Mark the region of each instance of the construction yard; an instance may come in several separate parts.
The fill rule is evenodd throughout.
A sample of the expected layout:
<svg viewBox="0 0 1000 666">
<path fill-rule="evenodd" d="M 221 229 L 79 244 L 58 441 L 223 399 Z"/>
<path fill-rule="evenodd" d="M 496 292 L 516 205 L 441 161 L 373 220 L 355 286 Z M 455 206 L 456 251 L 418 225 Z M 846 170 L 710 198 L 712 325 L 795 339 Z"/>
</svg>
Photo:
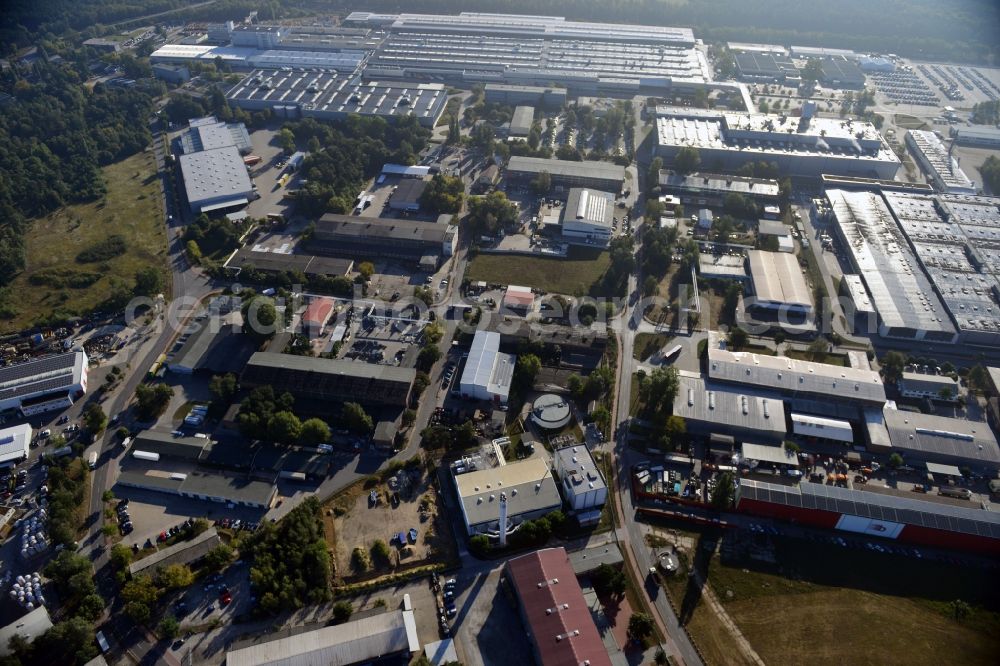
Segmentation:
<svg viewBox="0 0 1000 666">
<path fill-rule="evenodd" d="M 439 495 L 430 478 L 420 466 L 412 466 L 386 475 L 376 482 L 374 478 L 354 485 L 333 499 L 324 509 L 327 539 L 332 544 L 335 555 L 336 584 L 351 584 L 405 571 L 418 566 L 447 561 L 454 556 L 454 544 L 444 517 L 439 514 Z"/>
</svg>

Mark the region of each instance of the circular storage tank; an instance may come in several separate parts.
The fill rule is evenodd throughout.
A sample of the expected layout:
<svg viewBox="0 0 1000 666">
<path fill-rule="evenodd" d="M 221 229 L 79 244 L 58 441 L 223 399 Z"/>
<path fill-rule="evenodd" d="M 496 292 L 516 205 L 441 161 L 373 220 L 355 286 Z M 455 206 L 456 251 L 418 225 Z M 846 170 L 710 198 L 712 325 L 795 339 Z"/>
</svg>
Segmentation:
<svg viewBox="0 0 1000 666">
<path fill-rule="evenodd" d="M 542 429 L 552 430 L 560 429 L 568 423 L 572 416 L 568 399 L 556 394 L 543 394 L 534 401 L 532 407 L 531 420 Z"/>
</svg>

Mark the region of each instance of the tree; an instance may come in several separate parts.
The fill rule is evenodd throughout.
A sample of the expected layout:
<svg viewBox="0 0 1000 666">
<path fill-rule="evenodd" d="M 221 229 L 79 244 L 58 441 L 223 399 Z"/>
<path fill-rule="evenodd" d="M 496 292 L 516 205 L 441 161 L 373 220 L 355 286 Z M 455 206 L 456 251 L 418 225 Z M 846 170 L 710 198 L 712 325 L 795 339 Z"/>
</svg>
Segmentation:
<svg viewBox="0 0 1000 666">
<path fill-rule="evenodd" d="M 970 369 L 968 376 L 968 385 L 974 390 L 984 392 L 988 390 L 990 386 L 990 379 L 989 372 L 981 365 L 977 365 Z"/>
<path fill-rule="evenodd" d="M 368 434 L 373 428 L 373 422 L 372 417 L 368 415 L 360 404 L 355 402 L 348 402 L 344 404 L 342 412 L 342 418 L 348 429 L 357 434 Z"/>
<path fill-rule="evenodd" d="M 298 417 L 290 411 L 280 411 L 275 413 L 268 422 L 267 427 L 268 436 L 272 441 L 284 444 L 294 444 L 300 437 L 302 430 L 302 424 Z"/>
<path fill-rule="evenodd" d="M 897 469 L 903 465 L 904 461 L 902 457 L 899 453 L 892 453 L 889 457 L 887 462 L 888 466 L 892 469 Z"/>
<path fill-rule="evenodd" d="M 489 234 L 495 233 L 500 229 L 514 227 L 518 221 L 518 210 L 508 199 L 505 193 L 498 190 L 483 196 L 471 197 L 469 201 L 469 213 L 467 217 L 467 222 L 476 233 Z"/>
<path fill-rule="evenodd" d="M 591 577 L 595 591 L 602 596 L 620 598 L 624 595 L 627 584 L 627 580 L 626 576 L 620 567 L 610 565 L 603 562 L 591 575 Z"/>
<path fill-rule="evenodd" d="M 960 599 L 956 599 L 949 603 L 948 605 L 954 618 L 960 622 L 968 618 L 971 614 L 972 610 L 970 605 L 966 602 Z"/>
<path fill-rule="evenodd" d="M 674 159 L 674 168 L 678 173 L 685 174 L 689 174 L 695 172 L 699 169 L 701 162 L 700 153 L 697 148 L 685 146 L 678 151 Z"/>
<path fill-rule="evenodd" d="M 593 421 L 602 432 L 606 432 L 610 425 L 611 415 L 607 408 L 603 406 L 599 406 L 590 414 Z"/>
<path fill-rule="evenodd" d="M 159 570 L 157 577 L 157 585 L 167 590 L 181 589 L 190 585 L 194 582 L 194 575 L 189 566 L 181 564 L 173 564 Z"/>
<path fill-rule="evenodd" d="M 236 375 L 230 373 L 223 375 L 215 375 L 210 379 L 209 389 L 217 403 L 224 405 L 228 405 L 236 393 L 238 387 Z"/>
<path fill-rule="evenodd" d="M 804 82 L 814 82 L 819 80 L 822 76 L 823 71 L 822 66 L 822 62 L 818 59 L 811 57 L 801 71 L 801 77 Z"/>
<path fill-rule="evenodd" d="M 659 185 L 659 174 L 663 167 L 663 160 L 659 157 L 654 157 L 650 164 L 647 174 L 647 182 L 646 184 L 647 188 L 651 189 Z"/>
<path fill-rule="evenodd" d="M 116 570 L 124 570 L 132 561 L 132 550 L 123 543 L 116 543 L 111 549 L 110 554 L 112 566 Z"/>
<path fill-rule="evenodd" d="M 715 220 L 713 227 L 714 231 L 714 238 L 715 242 L 721 245 L 727 245 L 730 241 L 733 233 L 735 229 L 735 225 L 732 218 L 727 215 L 723 215 Z"/>
<path fill-rule="evenodd" d="M 737 351 L 746 347 L 749 340 L 749 335 L 744 329 L 738 326 L 734 326 L 730 331 L 728 337 L 728 341 L 729 345 L 733 350 Z"/>
<path fill-rule="evenodd" d="M 227 544 L 221 544 L 208 552 L 203 559 L 203 566 L 209 571 L 220 571 L 230 564 L 233 560 L 235 556 L 233 549 Z"/>
<path fill-rule="evenodd" d="M 441 357 L 443 352 L 434 344 L 425 344 L 422 348 L 417 357 L 416 366 L 420 371 L 428 372 Z"/>
<path fill-rule="evenodd" d="M 371 262 L 366 261 L 362 262 L 358 265 L 358 271 L 361 277 L 366 281 L 373 275 L 375 271 L 374 266 Z"/>
<path fill-rule="evenodd" d="M 379 539 L 375 541 L 371 548 L 372 561 L 376 563 L 377 566 L 388 566 L 390 563 L 390 558 L 391 552 L 389 547 L 384 540 Z"/>
<path fill-rule="evenodd" d="M 640 396 L 648 409 L 654 412 L 661 411 L 665 412 L 672 407 L 674 400 L 679 389 L 679 376 L 677 368 L 673 366 L 656 368 L 648 375 L 641 379 L 639 388 Z"/>
<path fill-rule="evenodd" d="M 163 286 L 163 278 L 161 273 L 155 266 L 147 266 L 138 270 L 135 275 L 135 281 L 134 294 L 138 296 L 144 296 L 151 297 L 161 293 Z"/>
<path fill-rule="evenodd" d="M 652 296 L 657 293 L 659 282 L 654 276 L 649 275 L 643 280 L 642 294 L 647 297 Z"/>
<path fill-rule="evenodd" d="M 662 647 L 658 647 L 654 655 L 654 661 L 657 666 L 666 666 L 669 662 L 668 656 L 665 652 Z"/>
<path fill-rule="evenodd" d="M 444 328 L 440 322 L 435 321 L 427 324 L 423 330 L 423 336 L 426 343 L 437 345 L 444 335 Z"/>
<path fill-rule="evenodd" d="M 549 193 L 552 187 L 552 183 L 551 174 L 545 170 L 541 170 L 531 184 L 532 189 L 538 196 L 543 196 Z"/>
<path fill-rule="evenodd" d="M 172 615 L 166 615 L 161 621 L 158 626 L 158 632 L 164 637 L 168 639 L 173 639 L 178 635 L 180 626 L 176 618 Z"/>
<path fill-rule="evenodd" d="M 686 422 L 683 417 L 676 415 L 671 415 L 667 420 L 664 427 L 664 434 L 668 439 L 675 450 L 686 435 Z"/>
<path fill-rule="evenodd" d="M 536 378 L 541 368 L 541 362 L 538 356 L 534 354 L 522 354 L 517 358 L 512 385 L 516 387 L 522 394 L 533 386 Z"/>
<path fill-rule="evenodd" d="M 417 415 L 416 411 L 412 409 L 406 409 L 402 414 L 401 418 L 401 422 L 404 427 L 410 427 L 415 423 Z"/>
<path fill-rule="evenodd" d="M 72 617 L 54 625 L 35 641 L 33 647 L 33 659 L 31 663 L 44 664 L 67 664 L 84 663 L 93 658 L 99 653 L 94 640 L 94 633 L 92 623 L 83 617 Z"/>
<path fill-rule="evenodd" d="M 348 621 L 353 613 L 353 607 L 350 602 L 343 600 L 334 604 L 333 611 L 334 624 L 342 624 Z"/>
<path fill-rule="evenodd" d="M 159 417 L 165 410 L 174 394 L 174 390 L 172 386 L 162 383 L 152 385 L 146 384 L 140 384 L 136 389 L 135 395 L 136 399 L 135 411 L 140 420 L 149 421 Z"/>
<path fill-rule="evenodd" d="M 488 537 L 484 534 L 476 534 L 471 537 L 469 543 L 471 552 L 484 557 L 489 552 L 490 546 Z"/>
<path fill-rule="evenodd" d="M 710 500 L 712 506 L 717 509 L 722 510 L 728 510 L 731 506 L 734 499 L 734 475 L 730 472 L 726 471 L 721 473 L 718 478 L 716 485 L 712 492 Z"/>
<path fill-rule="evenodd" d="M 299 441 L 303 444 L 312 445 L 329 442 L 331 437 L 331 432 L 327 423 L 321 419 L 317 418 L 310 418 L 302 423 L 299 437 Z"/>
<path fill-rule="evenodd" d="M 889 351 L 884 356 L 881 363 L 882 374 L 887 382 L 896 382 L 900 380 L 906 363 L 906 358 L 902 353 L 895 351 Z"/>
<path fill-rule="evenodd" d="M 420 197 L 420 205 L 428 211 L 436 214 L 447 213 L 458 213 L 461 209 L 464 193 L 464 184 L 461 178 L 439 174 L 434 175 L 428 183 Z"/>
<path fill-rule="evenodd" d="M 84 426 L 88 432 L 95 436 L 101 432 L 105 427 L 107 423 L 107 417 L 99 404 L 91 401 L 84 410 L 83 415 L 83 420 Z"/>
<path fill-rule="evenodd" d="M 243 317 L 243 332 L 261 339 L 267 339 L 274 335 L 278 320 L 277 310 L 273 299 L 265 296 L 258 295 L 246 301 L 241 308 Z"/>
<path fill-rule="evenodd" d="M 655 626 L 651 616 L 642 612 L 637 612 L 632 614 L 629 620 L 627 630 L 627 635 L 631 640 L 642 643 L 648 637 L 653 634 Z"/>
</svg>

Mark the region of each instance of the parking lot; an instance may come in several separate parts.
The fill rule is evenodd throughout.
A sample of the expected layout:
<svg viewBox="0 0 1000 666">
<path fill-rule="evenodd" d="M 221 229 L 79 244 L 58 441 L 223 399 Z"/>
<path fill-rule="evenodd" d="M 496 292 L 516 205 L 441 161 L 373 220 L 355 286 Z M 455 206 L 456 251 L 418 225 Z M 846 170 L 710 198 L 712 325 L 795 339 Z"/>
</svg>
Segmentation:
<svg viewBox="0 0 1000 666">
<path fill-rule="evenodd" d="M 527 641 L 520 638 L 524 636 L 524 629 L 512 598 L 499 587 L 503 567 L 498 566 L 491 571 L 481 572 L 471 575 L 461 573 L 455 577 L 457 581 L 455 602 L 457 613 L 453 620 L 457 648 L 462 663 L 468 666 L 506 666 L 510 664 L 533 664 L 533 658 Z"/>
<path fill-rule="evenodd" d="M 261 198 L 250 202 L 246 210 L 249 216 L 255 218 L 266 218 L 268 213 L 280 213 L 288 217 L 292 212 L 291 200 L 283 198 L 288 187 L 295 187 L 294 182 L 283 188 L 277 186 L 279 178 L 285 173 L 284 169 L 276 166 L 285 156 L 277 142 L 276 137 L 278 125 L 254 131 L 250 134 L 253 154 L 262 158 L 261 162 L 250 169 L 251 178 L 256 185 Z"/>
<path fill-rule="evenodd" d="M 225 504 L 187 498 L 145 490 L 115 485 L 114 490 L 116 497 L 130 499 L 128 510 L 135 530 L 122 539 L 122 543 L 130 547 L 135 543 L 142 547 L 148 539 L 155 542 L 160 533 L 191 518 L 203 517 L 213 522 L 218 518 L 238 519 L 258 523 L 266 512 L 245 507 L 230 508 Z"/>
</svg>

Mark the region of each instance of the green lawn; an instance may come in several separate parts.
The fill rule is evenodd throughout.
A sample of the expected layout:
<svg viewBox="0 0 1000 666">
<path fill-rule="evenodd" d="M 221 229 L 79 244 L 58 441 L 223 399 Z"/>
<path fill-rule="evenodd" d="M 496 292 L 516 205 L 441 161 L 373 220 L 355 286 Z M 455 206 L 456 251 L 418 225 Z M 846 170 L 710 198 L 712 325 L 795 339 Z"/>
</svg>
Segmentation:
<svg viewBox="0 0 1000 666">
<path fill-rule="evenodd" d="M 790 349 L 786 349 L 783 354 L 789 358 L 846 367 L 848 366 L 848 361 L 846 355 L 840 354 L 829 354 L 827 353 L 813 354 L 807 351 Z"/>
<path fill-rule="evenodd" d="M 607 295 L 601 280 L 610 265 L 609 252 L 589 250 L 584 248 L 571 248 L 568 257 L 564 259 L 505 254 L 480 254 L 469 262 L 466 279 L 507 285 L 512 284 L 540 289 L 547 292 L 578 296 L 591 295 L 596 296 Z"/>
<path fill-rule="evenodd" d="M 70 315 L 87 313 L 111 294 L 115 283 L 124 283 L 131 289 L 137 269 L 152 265 L 162 269 L 165 279 L 164 293 L 169 293 L 169 274 L 167 270 L 166 231 L 154 159 L 151 152 L 143 152 L 103 169 L 108 191 L 105 201 L 68 206 L 44 218 L 34 220 L 26 236 L 27 266 L 13 281 L 3 295 L 3 305 L 14 313 L 12 317 L 0 322 L 0 331 L 20 330 L 55 314 Z M 75 259 L 81 251 L 94 246 L 114 234 L 124 237 L 127 245 L 124 254 L 103 261 L 80 263 Z M 38 285 L 40 275 L 51 275 L 56 272 L 64 276 L 83 277 L 96 282 L 85 287 Z"/>
<path fill-rule="evenodd" d="M 640 333 L 636 335 L 633 348 L 633 356 L 636 360 L 643 361 L 647 359 L 673 339 L 673 336 L 663 333 Z"/>
</svg>

